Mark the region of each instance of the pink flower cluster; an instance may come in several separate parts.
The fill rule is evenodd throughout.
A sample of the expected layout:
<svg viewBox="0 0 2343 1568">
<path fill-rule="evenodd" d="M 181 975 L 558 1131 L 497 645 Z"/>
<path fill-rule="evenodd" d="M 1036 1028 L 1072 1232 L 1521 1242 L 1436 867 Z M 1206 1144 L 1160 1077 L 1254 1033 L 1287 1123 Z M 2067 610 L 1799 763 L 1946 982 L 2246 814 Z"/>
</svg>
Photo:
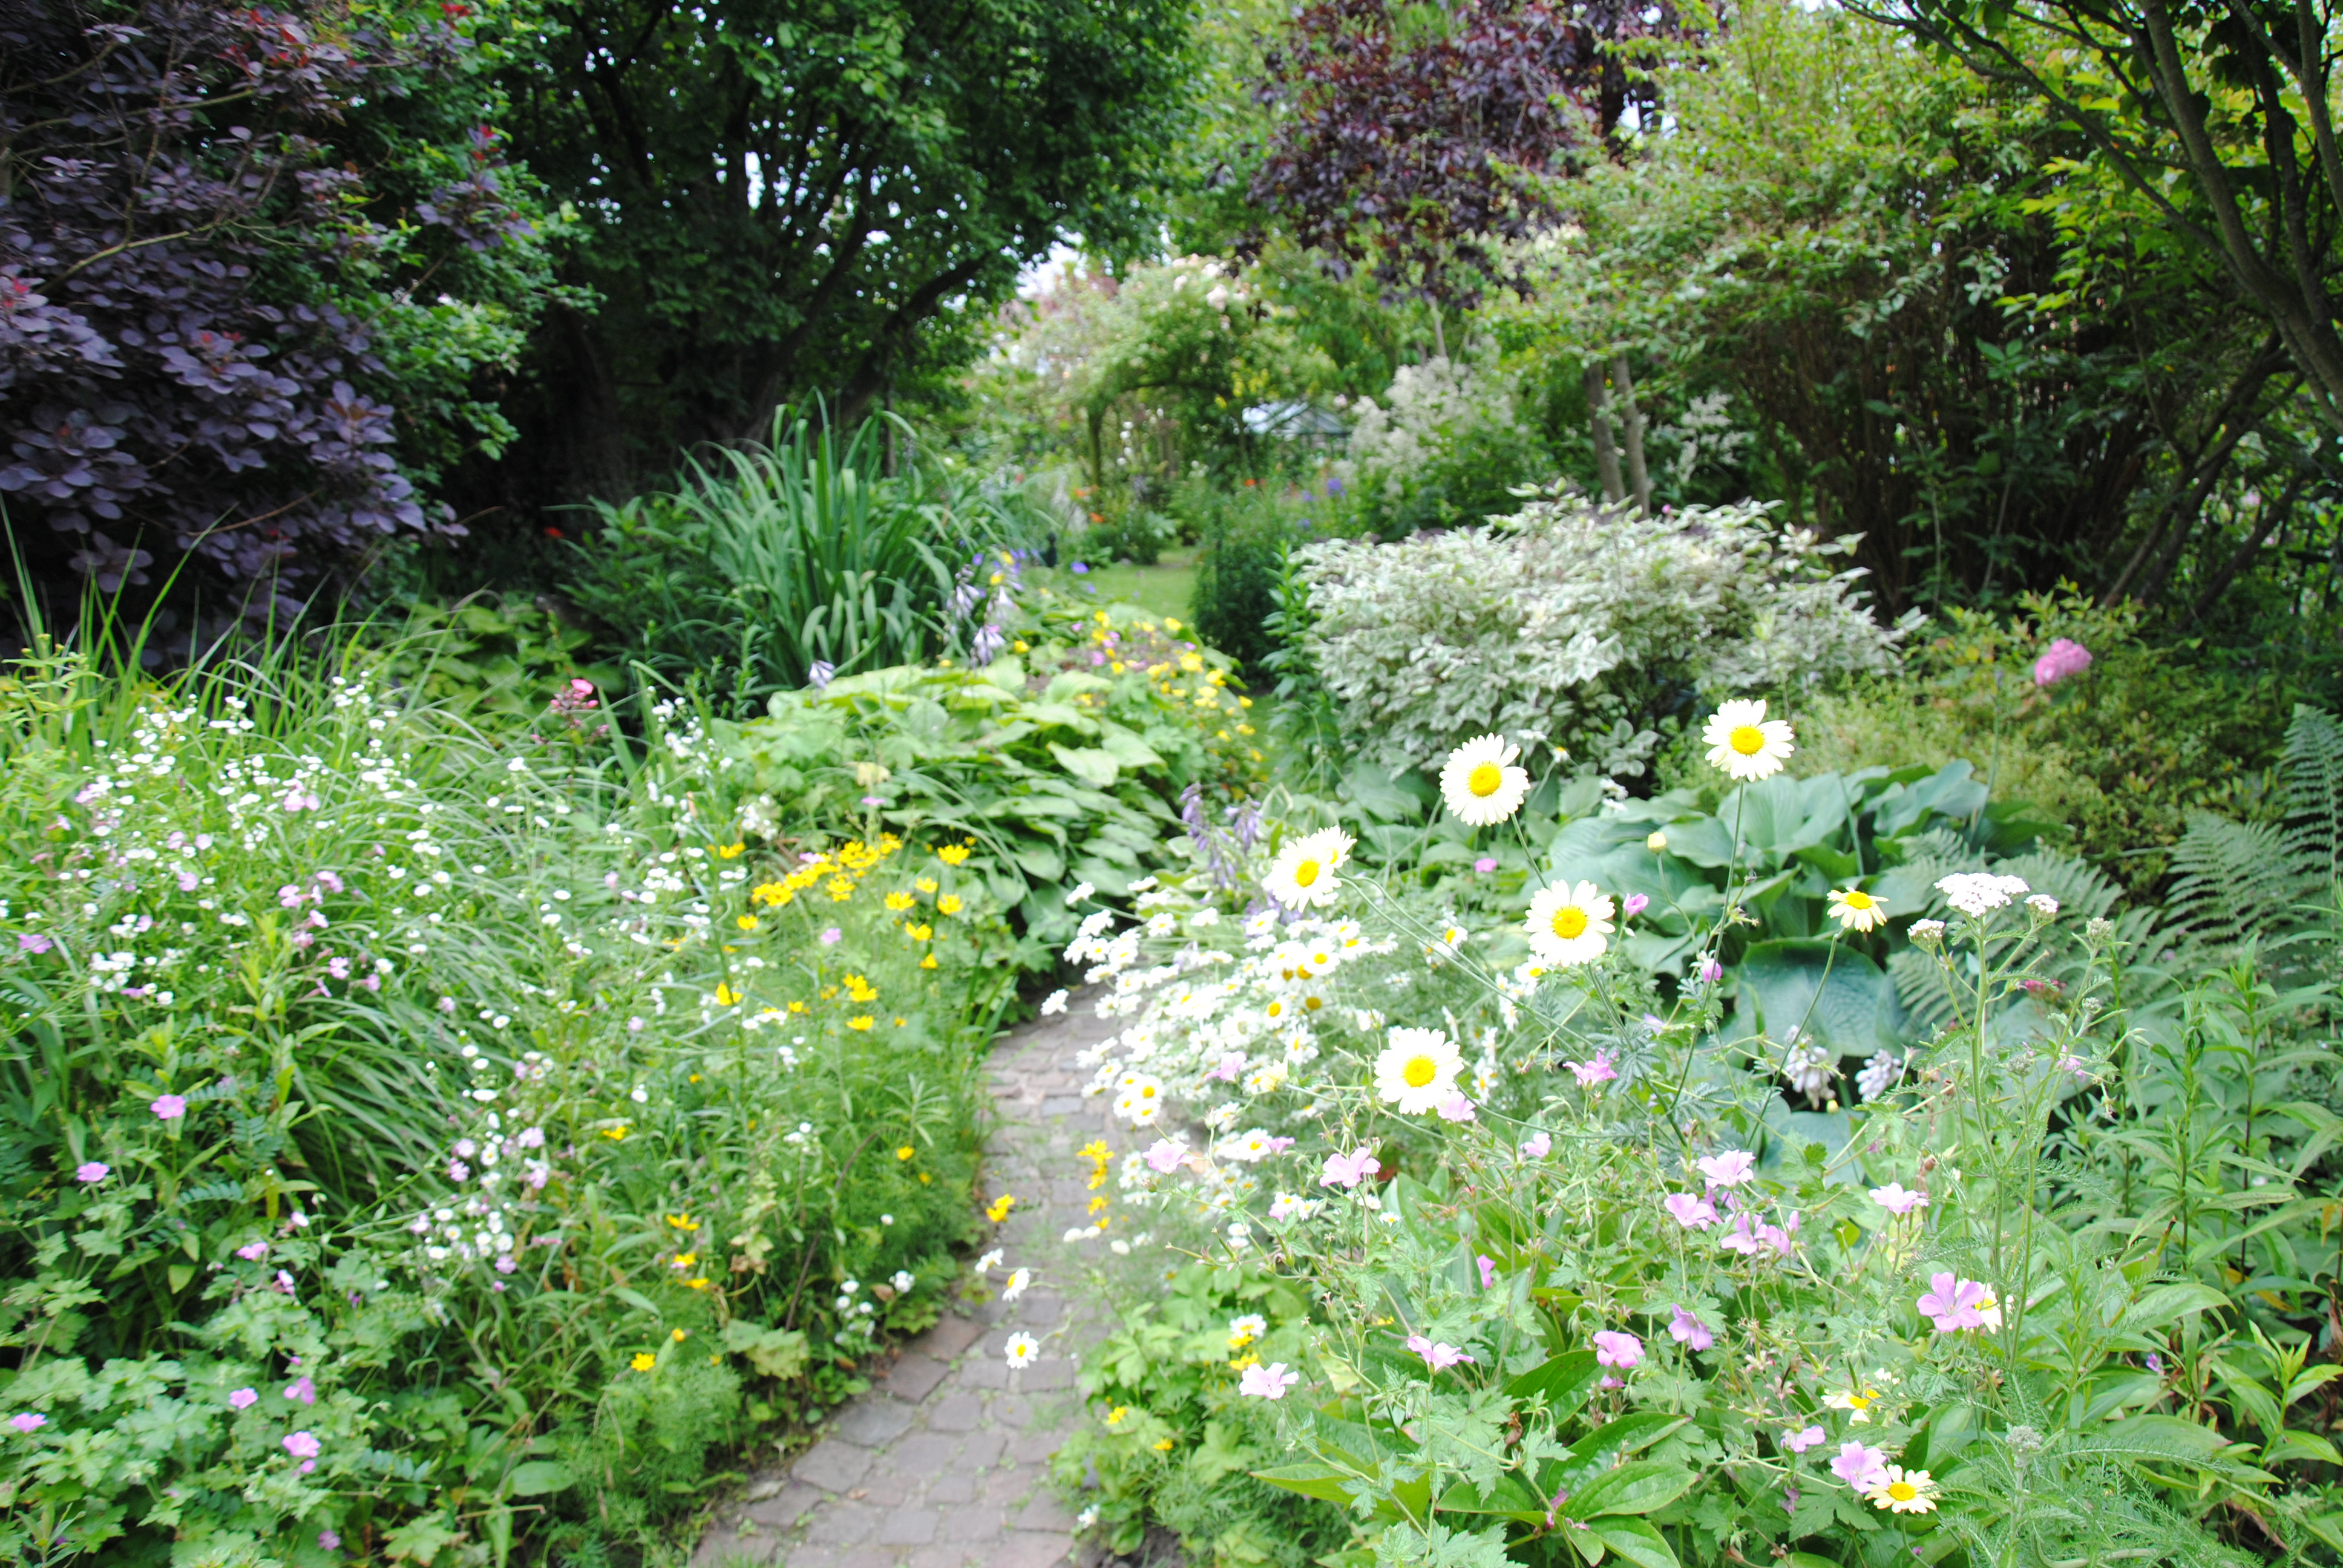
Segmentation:
<svg viewBox="0 0 2343 1568">
<path fill-rule="evenodd" d="M 2061 638 L 2053 641 L 2034 665 L 2033 678 L 2036 687 L 2046 689 L 2085 670 L 2093 663 L 2093 656 L 2082 645 L 2068 638 Z"/>
<path fill-rule="evenodd" d="M 1952 1271 L 1933 1273 L 1930 1279 L 1931 1290 L 1917 1300 L 1917 1311 L 1930 1319 L 1939 1334 L 1980 1329 L 1999 1331 L 2002 1322 L 1999 1305 L 1991 1288 L 1980 1282 L 1958 1279 Z"/>
</svg>

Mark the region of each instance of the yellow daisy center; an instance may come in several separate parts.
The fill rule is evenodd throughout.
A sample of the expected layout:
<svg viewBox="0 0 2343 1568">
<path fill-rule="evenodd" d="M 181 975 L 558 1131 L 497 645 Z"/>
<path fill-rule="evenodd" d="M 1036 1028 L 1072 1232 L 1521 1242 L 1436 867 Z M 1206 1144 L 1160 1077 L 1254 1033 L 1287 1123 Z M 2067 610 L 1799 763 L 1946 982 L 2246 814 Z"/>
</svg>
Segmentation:
<svg viewBox="0 0 2343 1568">
<path fill-rule="evenodd" d="M 1896 1502 L 1909 1502 L 1918 1495 L 1917 1489 L 1907 1482 L 1899 1481 L 1890 1483 L 1887 1489 L 1888 1495 Z"/>
<path fill-rule="evenodd" d="M 1321 874 L 1322 863 L 1314 859 L 1306 859 L 1298 863 L 1293 871 L 1293 879 L 1297 887 L 1305 888 L 1312 886 Z"/>
<path fill-rule="evenodd" d="M 1846 1397 L 1848 1405 L 1854 1410 L 1865 1410 L 1873 1401 L 1873 1395 L 1850 1393 Z"/>
<path fill-rule="evenodd" d="M 1485 798 L 1493 794 L 1500 789 L 1503 781 L 1503 771 L 1496 763 L 1484 761 L 1474 768 L 1469 777 L 1467 786 L 1471 793 L 1475 797 Z"/>
<path fill-rule="evenodd" d="M 1754 756 L 1762 750 L 1765 742 L 1762 730 L 1755 725 L 1744 725 L 1734 728 L 1727 742 L 1733 750 L 1744 756 Z"/>
<path fill-rule="evenodd" d="M 1875 900 L 1869 895 L 1862 891 L 1850 890 L 1844 896 L 1844 901 L 1848 908 L 1856 911 L 1865 911 L 1874 907 Z"/>
<path fill-rule="evenodd" d="M 1402 1078 L 1412 1088 L 1422 1088 L 1429 1084 L 1436 1076 L 1437 1069 L 1433 1060 L 1427 1056 L 1418 1055 L 1408 1060 L 1403 1069 Z"/>
<path fill-rule="evenodd" d="M 1584 935 L 1588 926 L 1588 917 L 1584 910 L 1575 906 L 1567 906 L 1557 911 L 1552 920 L 1552 930 L 1556 937 L 1564 940 L 1574 940 Z"/>
</svg>

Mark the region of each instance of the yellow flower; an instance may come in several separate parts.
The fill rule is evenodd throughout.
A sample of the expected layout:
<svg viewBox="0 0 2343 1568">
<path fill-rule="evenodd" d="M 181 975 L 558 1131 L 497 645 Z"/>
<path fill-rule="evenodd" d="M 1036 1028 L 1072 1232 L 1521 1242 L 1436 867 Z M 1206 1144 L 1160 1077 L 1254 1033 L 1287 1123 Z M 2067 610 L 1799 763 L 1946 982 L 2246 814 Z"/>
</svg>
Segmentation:
<svg viewBox="0 0 2343 1568">
<path fill-rule="evenodd" d="M 697 1261 L 696 1252 L 684 1252 L 677 1255 L 671 1261 L 671 1266 L 679 1271 L 689 1270 Z"/>
<path fill-rule="evenodd" d="M 792 1014 L 801 1014 L 808 1011 L 808 1004 L 800 1000 L 792 1000 L 788 1005 L 788 1011 Z"/>
<path fill-rule="evenodd" d="M 945 894 L 937 900 L 937 908 L 940 913 L 949 916 L 959 913 L 963 907 L 961 900 L 955 895 Z"/>
<path fill-rule="evenodd" d="M 735 841 L 732 845 L 719 848 L 717 851 L 720 858 L 729 859 L 737 858 L 744 852 L 745 846 L 743 842 Z"/>
<path fill-rule="evenodd" d="M 1830 917 L 1838 920 L 1845 930 L 1868 932 L 1885 924 L 1887 919 L 1884 900 L 1851 887 L 1845 890 L 1832 890 L 1831 896 L 1833 901 L 1827 911 Z"/>
<path fill-rule="evenodd" d="M 913 907 L 917 901 L 912 894 L 898 891 L 886 896 L 883 901 L 885 908 L 891 912 L 900 912 Z"/>
<path fill-rule="evenodd" d="M 1157 1452 L 1167 1452 L 1174 1447 L 1173 1439 L 1167 1437 L 1158 1441 L 1152 1446 Z"/>
<path fill-rule="evenodd" d="M 914 885 L 918 891 L 924 894 L 932 894 L 936 892 L 939 885 L 936 879 L 930 877 L 922 877 L 916 879 Z"/>
<path fill-rule="evenodd" d="M 1668 840 L 1664 833 L 1656 830 L 1647 835 L 1645 841 L 1647 849 L 1654 853 L 1662 852 L 1667 848 Z"/>
<path fill-rule="evenodd" d="M 1091 1215 L 1111 1205 L 1111 1200 L 1102 1194 L 1091 1199 L 1089 1203 L 1087 1212 Z"/>
<path fill-rule="evenodd" d="M 926 1171 L 918 1172 L 918 1179 L 921 1184 L 930 1184 L 932 1181 L 931 1175 Z"/>
<path fill-rule="evenodd" d="M 603 1129 L 603 1135 L 614 1141 L 623 1141 L 628 1132 L 628 1124 L 622 1122 L 613 1127 Z"/>
<path fill-rule="evenodd" d="M 699 1223 L 689 1217 L 687 1213 L 669 1215 L 666 1217 L 666 1222 L 673 1228 L 685 1232 L 693 1232 L 699 1229 Z"/>
<path fill-rule="evenodd" d="M 752 890 L 751 897 L 753 901 L 769 906 L 777 906 L 789 901 L 794 895 L 791 890 L 780 883 L 769 882 L 756 886 Z"/>
<path fill-rule="evenodd" d="M 1852 1388 L 1827 1393 L 1824 1399 L 1825 1407 L 1850 1412 L 1853 1422 L 1866 1423 L 1871 1420 L 1871 1407 L 1878 1401 L 1879 1393 L 1875 1388 L 1865 1387 L 1858 1392 Z"/>
<path fill-rule="evenodd" d="M 844 978 L 844 983 L 850 1000 L 859 1002 L 868 1002 L 876 999 L 878 994 L 862 975 L 849 973 Z"/>
<path fill-rule="evenodd" d="M 742 1000 L 742 994 L 732 990 L 727 983 L 719 982 L 716 994 L 716 1000 L 719 1005 L 728 1006 L 735 1005 Z"/>
<path fill-rule="evenodd" d="M 686 1282 L 688 1288 L 699 1291 L 706 1291 L 709 1285 L 709 1281 L 704 1277 L 699 1277 Z"/>
<path fill-rule="evenodd" d="M 652 1354 L 646 1352 L 638 1352 L 631 1357 L 630 1365 L 635 1372 L 645 1372 L 652 1371 L 656 1364 L 656 1359 Z"/>
<path fill-rule="evenodd" d="M 900 1161 L 908 1161 L 914 1157 L 915 1151 L 913 1146 L 908 1144 L 898 1147 L 895 1151 L 896 1157 Z"/>
<path fill-rule="evenodd" d="M 825 887 L 834 901 L 843 901 L 850 898 L 854 890 L 853 882 L 842 877 L 832 879 Z"/>
<path fill-rule="evenodd" d="M 868 1031 L 875 1026 L 875 1020 L 871 1015 L 859 1015 L 848 1020 L 848 1028 L 859 1031 Z"/>
<path fill-rule="evenodd" d="M 744 913 L 735 918 L 739 929 L 744 931 L 755 931 L 760 923 L 759 917 L 752 913 Z"/>
<path fill-rule="evenodd" d="M 1260 1362 L 1260 1356 L 1256 1353 L 1248 1353 L 1241 1358 L 1232 1360 L 1227 1363 L 1230 1369 L 1241 1372 Z"/>
<path fill-rule="evenodd" d="M 924 923 L 913 925 L 907 922 L 903 929 L 906 934 L 914 941 L 928 941 L 932 936 L 932 927 Z"/>
<path fill-rule="evenodd" d="M 1128 1417 L 1130 1411 L 1128 1406 L 1118 1405 L 1111 1408 L 1105 1418 L 1105 1424 L 1111 1428 L 1117 1427 Z"/>
<path fill-rule="evenodd" d="M 984 1211 L 990 1221 L 996 1223 L 1003 1221 L 1017 1201 L 1013 1195 L 1004 1193 L 999 1196 Z"/>
<path fill-rule="evenodd" d="M 671 1341 L 679 1343 L 684 1342 L 688 1336 L 686 1331 L 679 1328 L 671 1331 Z"/>
<path fill-rule="evenodd" d="M 935 852 L 948 865 L 958 866 L 965 862 L 973 848 L 970 844 L 940 846 Z"/>
</svg>

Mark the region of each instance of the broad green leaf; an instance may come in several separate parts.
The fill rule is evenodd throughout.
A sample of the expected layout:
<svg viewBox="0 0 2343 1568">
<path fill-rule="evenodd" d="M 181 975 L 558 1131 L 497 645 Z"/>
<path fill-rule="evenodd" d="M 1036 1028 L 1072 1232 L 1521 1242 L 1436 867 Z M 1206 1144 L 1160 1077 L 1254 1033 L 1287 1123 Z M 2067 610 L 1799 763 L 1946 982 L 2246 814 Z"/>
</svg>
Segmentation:
<svg viewBox="0 0 2343 1568">
<path fill-rule="evenodd" d="M 567 1467 L 555 1461 L 538 1460 L 525 1462 L 516 1467 L 508 1478 L 507 1490 L 511 1496 L 532 1497 L 561 1492 L 575 1484 L 575 1476 Z"/>
<path fill-rule="evenodd" d="M 1694 1474 L 1682 1466 L 1653 1461 L 1635 1461 L 1606 1471 L 1566 1499 L 1559 1512 L 1574 1519 L 1590 1520 L 1601 1514 L 1634 1514 L 1649 1513 L 1673 1501 L 1694 1483 Z"/>
<path fill-rule="evenodd" d="M 1346 1507 L 1351 1498 L 1339 1483 L 1346 1478 L 1343 1473 L 1316 1464 L 1301 1464 L 1252 1472 L 1253 1478 L 1285 1490 Z"/>
<path fill-rule="evenodd" d="M 1682 1568 L 1679 1561 L 1659 1532 L 1643 1520 L 1612 1515 L 1588 1521 L 1587 1530 L 1604 1542 L 1614 1555 L 1641 1568 Z"/>
</svg>

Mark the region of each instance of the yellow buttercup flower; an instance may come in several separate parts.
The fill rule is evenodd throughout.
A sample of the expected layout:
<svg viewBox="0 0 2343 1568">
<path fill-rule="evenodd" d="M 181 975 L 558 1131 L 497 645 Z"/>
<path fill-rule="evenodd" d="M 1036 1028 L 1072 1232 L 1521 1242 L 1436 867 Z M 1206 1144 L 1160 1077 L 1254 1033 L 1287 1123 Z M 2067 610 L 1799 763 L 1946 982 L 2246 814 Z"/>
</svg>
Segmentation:
<svg viewBox="0 0 2343 1568">
<path fill-rule="evenodd" d="M 940 884 L 931 877 L 922 877 L 915 879 L 914 886 L 919 892 L 925 894 L 932 894 L 936 892 Z"/>
<path fill-rule="evenodd" d="M 1003 1221 L 1017 1201 L 1013 1195 L 1003 1193 L 984 1210 L 989 1220 L 996 1224 Z"/>
<path fill-rule="evenodd" d="M 636 1372 L 646 1372 L 653 1370 L 656 1364 L 656 1357 L 647 1352 L 638 1352 L 630 1359 L 630 1366 Z"/>
<path fill-rule="evenodd" d="M 739 929 L 744 931 L 753 931 L 759 929 L 760 922 L 759 917 L 752 913 L 744 913 L 735 918 Z"/>
<path fill-rule="evenodd" d="M 688 1338 L 687 1332 L 679 1328 L 671 1331 L 671 1340 L 675 1342 L 682 1342 Z"/>
<path fill-rule="evenodd" d="M 745 851 L 745 843 L 737 841 L 730 845 L 719 848 L 717 852 L 720 858 L 727 859 L 736 859 Z"/>
<path fill-rule="evenodd" d="M 958 914 L 964 906 L 961 900 L 955 895 L 946 894 L 938 899 L 936 906 L 940 913 L 949 916 Z"/>
<path fill-rule="evenodd" d="M 938 961 L 931 951 L 920 960 L 919 967 L 925 969 L 934 969 L 938 967 Z"/>
<path fill-rule="evenodd" d="M 848 1020 L 848 1028 L 859 1031 L 868 1031 L 875 1026 L 875 1018 L 868 1014 L 856 1017 Z"/>
<path fill-rule="evenodd" d="M 742 1000 L 742 993 L 734 990 L 726 983 L 720 981 L 715 994 L 715 999 L 719 1005 L 728 1006 L 735 1005 Z"/>
<path fill-rule="evenodd" d="M 889 911 L 900 913 L 911 908 L 916 904 L 917 900 L 913 895 L 899 891 L 886 896 L 883 901 L 884 906 Z"/>
<path fill-rule="evenodd" d="M 940 847 L 936 851 L 937 855 L 949 865 L 958 866 L 965 862 L 973 849 L 972 843 Z"/>
<path fill-rule="evenodd" d="M 666 1222 L 674 1229 L 687 1232 L 693 1232 L 701 1227 L 686 1212 L 666 1216 Z"/>
<path fill-rule="evenodd" d="M 614 1141 L 623 1141 L 628 1132 L 628 1125 L 622 1122 L 613 1127 L 602 1129 L 603 1135 Z"/>
<path fill-rule="evenodd" d="M 686 1282 L 687 1287 L 698 1291 L 706 1291 L 709 1286 L 709 1281 L 704 1277 L 699 1277 Z"/>
<path fill-rule="evenodd" d="M 753 901 L 771 907 L 788 903 L 794 896 L 793 890 L 779 882 L 769 882 L 758 885 L 752 891 L 751 896 Z"/>
<path fill-rule="evenodd" d="M 1175 1446 L 1172 1439 L 1167 1437 L 1157 1441 L 1152 1446 L 1157 1452 L 1168 1452 Z"/>
</svg>

